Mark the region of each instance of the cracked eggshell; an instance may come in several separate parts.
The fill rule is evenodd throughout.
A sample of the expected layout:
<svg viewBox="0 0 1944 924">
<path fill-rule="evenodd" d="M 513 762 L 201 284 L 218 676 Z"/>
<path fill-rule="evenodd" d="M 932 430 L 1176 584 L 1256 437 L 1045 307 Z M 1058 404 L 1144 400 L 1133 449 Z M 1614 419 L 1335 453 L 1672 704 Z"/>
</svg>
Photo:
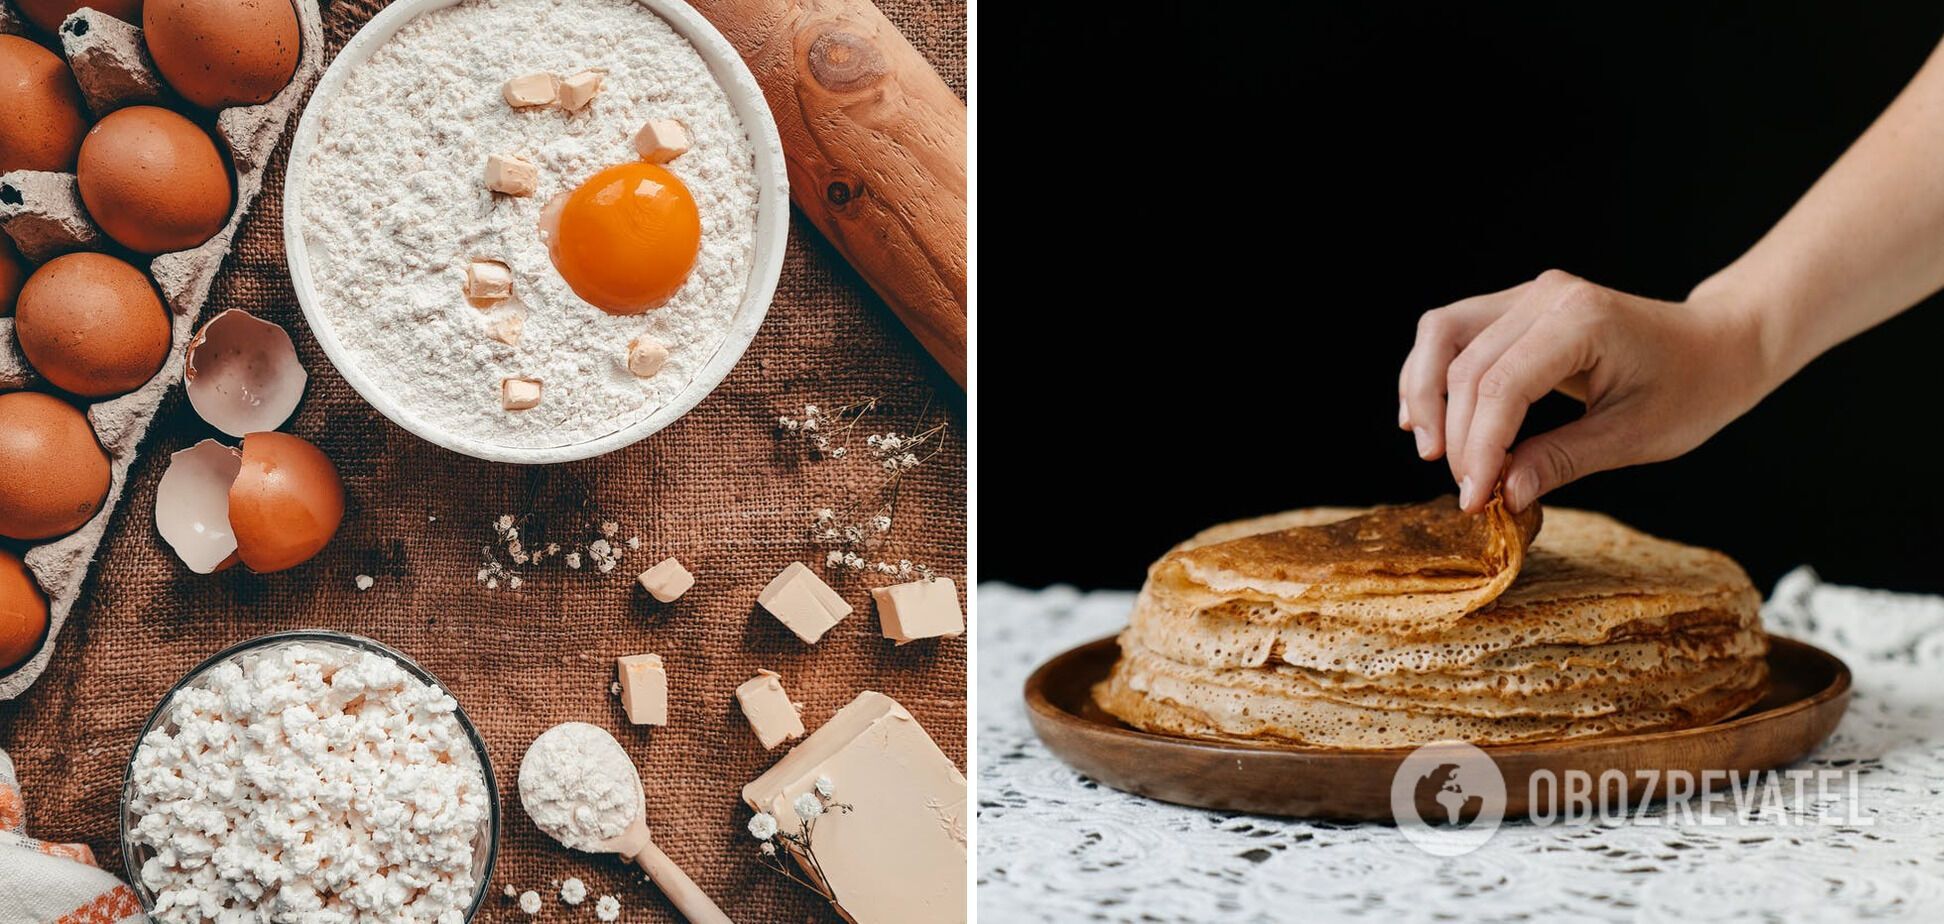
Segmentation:
<svg viewBox="0 0 1944 924">
<path fill-rule="evenodd" d="M 242 455 L 235 449 L 208 438 L 171 456 L 171 461 L 156 489 L 155 516 L 158 531 L 189 569 L 204 574 L 222 570 L 236 562 L 237 540 L 230 523 L 230 492 L 242 467 Z"/>
<path fill-rule="evenodd" d="M 276 429 L 289 419 L 299 403 L 308 380 L 289 334 L 281 327 L 238 309 L 229 309 L 209 320 L 185 346 L 185 390 L 198 415 L 224 433 L 238 437 Z"/>
<path fill-rule="evenodd" d="M 256 432 L 243 438 L 241 469 L 229 490 L 229 522 L 235 532 L 238 556 L 250 570 L 261 573 L 285 570 L 310 559 L 327 545 L 344 516 L 343 487 L 335 467 L 319 449 L 301 438 L 278 432 Z"/>
</svg>

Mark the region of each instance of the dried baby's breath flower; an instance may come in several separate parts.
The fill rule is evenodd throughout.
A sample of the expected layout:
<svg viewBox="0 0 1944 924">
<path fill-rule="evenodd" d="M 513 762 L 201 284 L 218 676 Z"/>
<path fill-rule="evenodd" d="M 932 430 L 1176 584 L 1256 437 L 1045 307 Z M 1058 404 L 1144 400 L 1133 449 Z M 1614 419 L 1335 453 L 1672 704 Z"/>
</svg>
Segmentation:
<svg viewBox="0 0 1944 924">
<path fill-rule="evenodd" d="M 894 564 L 885 556 L 886 546 L 894 541 L 895 508 L 904 477 L 941 451 L 948 424 L 940 420 L 908 433 L 893 429 L 866 433 L 863 444 L 877 464 L 852 471 L 852 480 L 876 480 L 875 486 L 856 495 L 867 500 L 846 510 L 836 505 L 812 507 L 807 533 L 813 542 L 825 547 L 824 569 L 835 574 L 874 574 L 907 578 L 916 570 L 906 559 Z M 875 397 L 826 410 L 817 404 L 804 404 L 801 416 L 786 414 L 778 416 L 778 430 L 799 440 L 812 458 L 829 461 L 846 457 L 845 440 L 880 403 Z M 919 415 L 921 421 L 928 419 L 931 407 L 929 401 Z"/>
<path fill-rule="evenodd" d="M 767 841 L 778 833 L 778 824 L 775 817 L 766 812 L 759 812 L 752 817 L 748 824 L 748 830 L 753 837 L 760 841 Z"/>
<path fill-rule="evenodd" d="M 798 796 L 794 801 L 792 807 L 801 818 L 808 819 L 814 819 L 824 814 L 824 804 L 815 794 L 807 792 Z"/>
<path fill-rule="evenodd" d="M 833 793 L 834 785 L 828 776 L 820 776 L 815 780 L 814 787 L 818 794 L 826 798 L 830 797 Z"/>
</svg>

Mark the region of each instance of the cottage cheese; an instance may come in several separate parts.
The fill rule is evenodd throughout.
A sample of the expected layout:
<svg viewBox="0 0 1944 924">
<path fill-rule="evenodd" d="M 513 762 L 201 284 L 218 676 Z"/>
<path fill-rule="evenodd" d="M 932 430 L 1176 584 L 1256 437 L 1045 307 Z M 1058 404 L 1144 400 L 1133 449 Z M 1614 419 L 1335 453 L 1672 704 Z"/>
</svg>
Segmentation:
<svg viewBox="0 0 1944 924">
<path fill-rule="evenodd" d="M 360 372 L 408 413 L 437 430 L 497 445 L 530 448 L 576 444 L 632 425 L 674 399 L 719 350 L 747 289 L 754 258 L 758 190 L 752 141 L 700 53 L 667 22 L 634 0 L 466 0 L 421 14 L 403 27 L 349 74 L 322 114 L 299 200 L 319 311 Z M 638 316 L 612 316 L 578 298 L 553 266 L 538 229 L 542 207 L 606 167 L 638 160 L 632 137 L 649 119 L 680 119 L 694 145 L 667 166 L 692 193 L 702 222 L 701 250 L 685 283 L 664 306 Z M 501 95 L 503 81 L 527 73 L 577 74 L 593 67 L 606 70 L 599 94 L 581 112 L 512 108 Z M 508 310 L 480 311 L 460 292 L 466 267 L 479 258 L 504 262 L 513 274 L 513 294 L 526 313 L 517 345 L 493 340 L 488 328 Z M 538 188 L 530 197 L 495 196 L 484 184 L 484 166 L 491 155 L 515 155 L 538 169 Z M 536 407 L 511 413 L 500 405 L 501 381 L 522 376 L 542 381 L 545 395 Z M 649 337 L 670 351 L 665 365 L 653 377 L 639 378 L 626 367 L 629 343 Z"/>
<path fill-rule="evenodd" d="M 145 854 L 140 880 L 155 896 L 153 918 L 159 922 L 414 922 L 461 923 L 474 898 L 476 850 L 484 848 L 492 797 L 473 746 L 455 714 L 457 703 L 441 689 L 421 682 L 391 658 L 345 644 L 303 642 L 258 649 L 215 667 L 174 695 L 136 752 L 129 797 L 131 845 Z"/>
</svg>

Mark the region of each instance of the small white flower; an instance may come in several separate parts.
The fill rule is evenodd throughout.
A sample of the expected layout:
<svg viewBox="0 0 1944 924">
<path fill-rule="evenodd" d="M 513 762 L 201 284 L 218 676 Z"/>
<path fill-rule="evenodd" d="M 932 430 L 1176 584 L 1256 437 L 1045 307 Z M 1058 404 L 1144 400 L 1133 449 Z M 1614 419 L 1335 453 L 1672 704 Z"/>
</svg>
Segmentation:
<svg viewBox="0 0 1944 924">
<path fill-rule="evenodd" d="M 919 460 L 915 453 L 911 453 L 907 452 L 898 458 L 898 462 L 901 467 L 907 469 L 914 468 L 919 464 Z"/>
<path fill-rule="evenodd" d="M 829 456 L 834 459 L 841 459 L 847 456 L 848 448 L 840 446 L 830 450 Z"/>
<path fill-rule="evenodd" d="M 835 518 L 835 512 L 832 508 L 824 507 L 817 510 L 815 514 L 818 524 L 827 523 Z"/>
<path fill-rule="evenodd" d="M 807 820 L 814 819 L 824 813 L 824 805 L 814 794 L 806 792 L 798 796 L 793 803 L 793 807 L 799 816 Z"/>
<path fill-rule="evenodd" d="M 877 515 L 871 521 L 872 528 L 878 532 L 886 532 L 891 528 L 892 522 L 891 516 L 883 515 Z"/>
<path fill-rule="evenodd" d="M 816 432 L 819 428 L 819 421 L 815 418 L 808 418 L 801 422 L 801 430 L 808 432 Z"/>
<path fill-rule="evenodd" d="M 831 796 L 835 786 L 827 776 L 819 776 L 815 781 L 814 785 L 818 794 L 826 798 Z"/>
<path fill-rule="evenodd" d="M 827 566 L 834 567 L 840 566 L 844 563 L 843 552 L 836 550 L 832 550 L 827 553 L 826 561 Z"/>
<path fill-rule="evenodd" d="M 785 431 L 796 431 L 799 427 L 799 423 L 795 419 L 785 416 L 779 416 L 777 420 L 778 426 Z"/>
<path fill-rule="evenodd" d="M 774 855 L 776 850 L 774 843 L 771 841 L 764 841 L 760 847 L 761 853 L 767 856 Z"/>
<path fill-rule="evenodd" d="M 748 823 L 748 829 L 751 835 L 760 841 L 768 841 L 775 836 L 778 830 L 778 825 L 775 817 L 766 812 L 761 812 L 754 815 Z"/>
<path fill-rule="evenodd" d="M 811 404 L 804 407 L 804 416 L 813 418 L 820 416 L 821 411 L 817 405 Z"/>
<path fill-rule="evenodd" d="M 898 460 L 894 458 L 885 458 L 881 463 L 883 468 L 888 471 L 895 471 L 898 467 Z"/>
</svg>

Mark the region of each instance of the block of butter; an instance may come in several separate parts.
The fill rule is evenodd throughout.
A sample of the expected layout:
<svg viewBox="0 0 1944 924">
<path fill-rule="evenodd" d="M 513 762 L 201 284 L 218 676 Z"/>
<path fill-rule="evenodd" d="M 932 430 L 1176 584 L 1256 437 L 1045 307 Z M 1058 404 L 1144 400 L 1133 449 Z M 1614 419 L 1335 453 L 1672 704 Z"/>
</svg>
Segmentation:
<svg viewBox="0 0 1944 924">
<path fill-rule="evenodd" d="M 962 922 L 966 920 L 967 807 L 966 780 L 909 712 L 888 696 L 867 690 L 742 791 L 750 808 L 774 815 L 783 831 L 796 831 L 800 820 L 791 803 L 826 778 L 832 786 L 829 802 L 849 804 L 851 811 L 830 811 L 817 820 L 813 838 L 821 878 L 830 889 L 844 918 L 854 924 L 905 924 L 909 922 Z"/>
<path fill-rule="evenodd" d="M 826 631 L 852 612 L 852 607 L 840 596 L 801 562 L 793 562 L 759 594 L 758 602 L 807 643 L 816 643 Z"/>
<path fill-rule="evenodd" d="M 906 583 L 875 588 L 871 592 L 877 606 L 883 635 L 902 645 L 917 639 L 957 636 L 964 633 L 964 622 L 954 582 L 949 579 L 936 577 Z"/>
<path fill-rule="evenodd" d="M 627 655 L 617 659 L 617 668 L 622 689 L 623 708 L 632 724 L 665 725 L 667 721 L 667 679 L 662 659 L 656 654 Z"/>
<path fill-rule="evenodd" d="M 752 729 L 765 749 L 772 749 L 784 741 L 801 737 L 806 732 L 797 707 L 789 698 L 781 683 L 779 674 L 765 669 L 759 671 L 757 676 L 740 685 L 734 693 Z"/>
</svg>

